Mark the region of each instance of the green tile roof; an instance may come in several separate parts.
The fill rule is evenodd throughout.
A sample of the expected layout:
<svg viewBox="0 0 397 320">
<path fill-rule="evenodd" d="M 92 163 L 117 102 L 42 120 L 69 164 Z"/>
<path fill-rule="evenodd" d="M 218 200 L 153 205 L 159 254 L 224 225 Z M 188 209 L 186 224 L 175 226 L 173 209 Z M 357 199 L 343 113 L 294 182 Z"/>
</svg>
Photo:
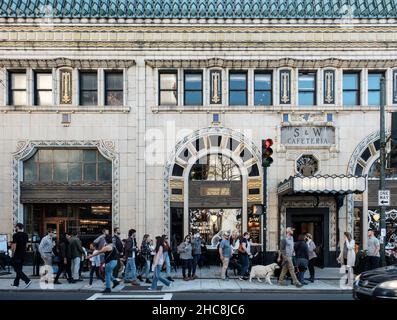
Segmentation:
<svg viewBox="0 0 397 320">
<path fill-rule="evenodd" d="M 362 18 L 397 18 L 397 0 L 0 0 L 0 17 L 46 17 L 51 16 L 59 18 L 312 18 L 316 19 L 325 18 L 341 18 L 345 17 Z"/>
</svg>

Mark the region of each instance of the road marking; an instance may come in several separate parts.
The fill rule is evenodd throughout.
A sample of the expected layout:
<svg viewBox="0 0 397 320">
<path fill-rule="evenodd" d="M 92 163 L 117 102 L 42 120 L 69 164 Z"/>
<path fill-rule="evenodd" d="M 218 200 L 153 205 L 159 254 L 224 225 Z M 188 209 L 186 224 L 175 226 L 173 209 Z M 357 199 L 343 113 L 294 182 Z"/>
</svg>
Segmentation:
<svg viewBox="0 0 397 320">
<path fill-rule="evenodd" d="M 116 295 L 110 294 L 97 293 L 86 299 L 89 300 L 171 300 L 172 298 L 172 294 L 170 293 L 161 294 L 157 295 L 137 294 L 124 294 L 122 295 L 118 294 L 114 294 Z"/>
</svg>

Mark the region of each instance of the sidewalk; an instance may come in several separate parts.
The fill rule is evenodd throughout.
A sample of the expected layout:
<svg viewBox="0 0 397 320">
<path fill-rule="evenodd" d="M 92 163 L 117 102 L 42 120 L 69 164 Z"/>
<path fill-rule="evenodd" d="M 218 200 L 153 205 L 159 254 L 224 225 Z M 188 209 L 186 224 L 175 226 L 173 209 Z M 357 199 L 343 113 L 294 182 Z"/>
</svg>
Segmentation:
<svg viewBox="0 0 397 320">
<path fill-rule="evenodd" d="M 294 285 L 282 286 L 276 285 L 276 278 L 271 279 L 274 285 L 265 284 L 264 279 L 262 283 L 253 278 L 252 282 L 238 280 L 238 278 L 233 276 L 233 272 L 230 273 L 231 279 L 226 281 L 214 277 L 219 272 L 215 266 L 211 268 L 203 268 L 197 272 L 199 279 L 192 281 L 182 281 L 180 272 L 172 275 L 175 280 L 169 288 L 165 287 L 160 282 L 161 292 L 230 292 L 259 292 L 263 291 L 280 292 L 290 291 L 296 293 L 300 292 L 311 293 L 319 293 L 323 292 L 336 293 L 348 292 L 353 289 L 340 284 L 345 282 L 341 278 L 338 268 L 317 269 L 317 278 L 315 282 L 297 289 Z M 24 289 L 24 284 L 22 281 L 19 288 L 16 289 L 11 287 L 12 282 L 14 277 L 14 273 L 6 275 L 0 276 L 0 291 L 30 291 L 53 290 L 56 292 L 100 292 L 105 289 L 101 281 L 94 280 L 92 289 L 84 287 L 88 284 L 88 273 L 83 273 L 84 281 L 73 284 L 68 284 L 66 279 L 60 279 L 61 285 L 57 285 L 41 283 L 39 277 L 32 277 L 32 284 L 26 289 Z M 112 291 L 114 292 L 145 292 L 149 285 L 142 282 L 140 286 L 132 286 L 123 282 Z M 25 272 L 29 270 L 26 267 Z M 30 272 L 27 272 L 28 277 Z"/>
</svg>

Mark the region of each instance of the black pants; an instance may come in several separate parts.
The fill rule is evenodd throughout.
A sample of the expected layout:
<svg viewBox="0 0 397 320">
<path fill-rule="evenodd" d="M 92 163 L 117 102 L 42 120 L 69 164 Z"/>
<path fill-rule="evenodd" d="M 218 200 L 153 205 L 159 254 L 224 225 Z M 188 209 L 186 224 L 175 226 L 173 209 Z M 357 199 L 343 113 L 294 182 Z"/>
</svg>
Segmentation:
<svg viewBox="0 0 397 320">
<path fill-rule="evenodd" d="M 308 268 L 309 270 L 310 275 L 310 279 L 314 280 L 315 276 L 315 270 L 314 266 L 316 259 L 317 258 L 313 258 L 309 260 Z"/>
<path fill-rule="evenodd" d="M 118 275 L 120 270 L 122 266 L 122 264 L 119 258 L 117 261 L 117 264 L 113 271 L 113 276 L 114 278 L 118 278 Z"/>
<path fill-rule="evenodd" d="M 71 259 L 67 259 L 67 263 L 65 265 L 64 261 L 59 262 L 58 265 L 58 271 L 54 280 L 54 282 L 57 282 L 59 278 L 65 270 L 68 278 L 69 283 L 70 282 L 72 281 L 71 264 Z"/>
<path fill-rule="evenodd" d="M 23 258 L 14 257 L 13 262 L 13 266 L 16 273 L 16 277 L 14 280 L 14 286 L 19 286 L 19 283 L 21 279 L 27 284 L 31 281 L 30 280 L 23 272 Z"/>
<path fill-rule="evenodd" d="M 100 267 L 98 266 L 92 266 L 90 271 L 89 280 L 89 285 L 92 285 L 93 281 L 93 276 L 95 272 L 97 279 L 99 279 L 103 282 L 105 282 L 105 279 L 100 275 L 99 271 Z"/>
<path fill-rule="evenodd" d="M 192 259 L 182 259 L 182 270 L 183 278 L 186 278 L 186 267 L 188 270 L 188 277 L 191 277 L 192 265 Z"/>
<path fill-rule="evenodd" d="M 367 270 L 372 270 L 378 268 L 379 268 L 380 258 L 381 257 L 371 256 L 367 256 Z"/>
</svg>

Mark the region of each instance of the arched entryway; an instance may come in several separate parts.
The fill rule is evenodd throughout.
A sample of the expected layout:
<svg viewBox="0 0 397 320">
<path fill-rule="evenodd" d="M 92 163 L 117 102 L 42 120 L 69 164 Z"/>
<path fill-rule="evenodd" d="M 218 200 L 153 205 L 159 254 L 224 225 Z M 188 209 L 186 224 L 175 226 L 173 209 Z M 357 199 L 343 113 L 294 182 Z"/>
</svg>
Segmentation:
<svg viewBox="0 0 397 320">
<path fill-rule="evenodd" d="M 258 150 L 252 141 L 239 132 L 227 128 L 215 127 L 197 131 L 178 143 L 168 162 L 165 170 L 164 191 L 165 231 L 172 238 L 179 240 L 189 232 L 199 229 L 209 246 L 215 234 L 221 231 L 230 231 L 237 230 L 241 232 L 250 231 L 255 242 L 261 243 L 263 238 L 262 229 L 262 221 L 254 221 L 250 214 L 252 205 L 262 203 L 262 169 L 259 161 L 260 157 Z"/>
</svg>

